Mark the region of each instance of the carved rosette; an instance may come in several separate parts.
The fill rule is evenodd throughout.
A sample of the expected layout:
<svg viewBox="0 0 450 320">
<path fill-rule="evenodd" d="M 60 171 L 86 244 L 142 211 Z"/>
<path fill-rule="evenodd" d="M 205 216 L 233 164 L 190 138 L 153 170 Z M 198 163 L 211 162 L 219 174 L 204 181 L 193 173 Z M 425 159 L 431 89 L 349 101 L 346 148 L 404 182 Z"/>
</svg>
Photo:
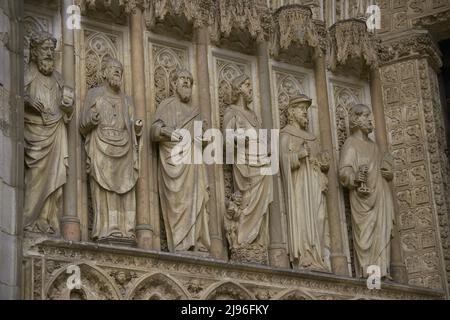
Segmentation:
<svg viewBox="0 0 450 320">
<path fill-rule="evenodd" d="M 321 44 L 320 35 L 318 32 L 317 27 L 312 18 L 312 12 L 310 8 L 306 6 L 298 5 L 294 4 L 281 7 L 275 12 L 273 20 L 273 31 L 271 35 L 271 48 L 273 56 L 278 56 L 280 50 L 286 50 L 294 43 L 302 47 L 304 46 L 308 46 L 312 48 L 318 48 Z"/>
<path fill-rule="evenodd" d="M 330 29 L 328 35 L 328 66 L 330 70 L 334 72 L 341 68 L 351 69 L 359 75 L 366 73 L 368 68 L 377 68 L 378 62 L 375 39 L 368 31 L 364 21 L 356 19 L 350 19 L 337 22 Z"/>
</svg>

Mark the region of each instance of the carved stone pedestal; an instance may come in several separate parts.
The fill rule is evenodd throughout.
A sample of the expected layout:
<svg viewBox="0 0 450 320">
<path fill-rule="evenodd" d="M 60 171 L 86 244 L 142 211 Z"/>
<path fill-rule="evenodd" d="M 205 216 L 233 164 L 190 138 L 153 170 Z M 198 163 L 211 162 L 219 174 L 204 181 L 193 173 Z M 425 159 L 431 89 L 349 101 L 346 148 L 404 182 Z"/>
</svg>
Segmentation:
<svg viewBox="0 0 450 320">
<path fill-rule="evenodd" d="M 174 299 L 400 299 L 439 299 L 445 297 L 442 291 L 426 289 L 391 283 L 382 282 L 380 290 L 368 290 L 365 279 L 357 279 L 325 273 L 236 263 L 229 263 L 209 258 L 142 250 L 135 248 L 127 248 L 80 242 L 76 243 L 57 240 L 37 240 L 27 244 L 24 249 L 24 263 L 25 299 Z M 77 274 L 69 270 L 78 269 L 81 282 L 81 289 L 69 289 L 67 285 L 69 277 Z"/>
</svg>

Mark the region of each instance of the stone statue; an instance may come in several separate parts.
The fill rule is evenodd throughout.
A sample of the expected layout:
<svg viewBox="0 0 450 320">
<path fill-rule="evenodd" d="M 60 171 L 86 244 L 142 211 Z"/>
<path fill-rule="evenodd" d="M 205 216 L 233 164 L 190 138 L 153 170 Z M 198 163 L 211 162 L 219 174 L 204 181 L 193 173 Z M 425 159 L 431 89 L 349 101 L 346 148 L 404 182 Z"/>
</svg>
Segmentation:
<svg viewBox="0 0 450 320">
<path fill-rule="evenodd" d="M 231 259 L 244 262 L 267 263 L 268 229 L 268 219 L 269 205 L 273 199 L 272 176 L 260 174 L 263 168 L 269 166 L 267 154 L 254 153 L 250 147 L 251 143 L 258 143 L 258 136 L 240 136 L 246 131 L 254 129 L 257 135 L 262 126 L 255 113 L 251 108 L 253 97 L 252 85 L 250 79 L 247 75 L 241 75 L 232 80 L 232 98 L 233 104 L 229 106 L 225 112 L 223 126 L 224 131 L 231 130 L 235 131 L 234 140 L 230 141 L 236 152 L 236 163 L 232 164 L 234 192 L 239 192 L 239 202 L 233 204 L 239 206 L 239 217 L 233 219 L 238 219 L 237 230 L 237 238 L 235 243 L 230 243 Z M 245 140 L 245 148 L 238 148 L 240 138 Z M 238 161 L 238 159 L 245 159 L 245 161 Z"/>
<path fill-rule="evenodd" d="M 139 142 L 143 124 L 142 120 L 134 120 L 132 100 L 121 89 L 122 82 L 123 66 L 117 59 L 107 58 L 104 62 L 104 81 L 103 85 L 90 89 L 87 94 L 84 104 L 81 121 L 80 130 L 85 138 L 85 148 L 87 155 L 87 164 L 94 217 L 92 236 L 93 240 L 102 242 L 129 245 L 133 245 L 135 241 L 135 230 L 136 208 L 135 186 L 139 175 Z"/>
<path fill-rule="evenodd" d="M 349 189 L 353 228 L 353 238 L 356 257 L 356 269 L 359 276 L 367 276 L 367 269 L 371 264 L 381 267 L 381 277 L 389 277 L 390 253 L 390 242 L 393 228 L 394 206 L 392 195 L 388 183 L 393 178 L 391 158 L 381 153 L 376 144 L 368 136 L 373 130 L 371 110 L 365 105 L 359 104 L 350 108 L 349 117 L 351 135 L 346 141 L 341 151 L 339 169 L 340 180 L 343 186 Z"/>
<path fill-rule="evenodd" d="M 71 120 L 73 113 L 74 94 L 72 89 L 64 85 L 62 77 L 55 69 L 55 50 L 57 41 L 53 36 L 45 32 L 37 32 L 32 35 L 30 42 L 31 58 L 30 64 L 26 71 L 24 80 L 25 88 L 24 109 L 25 167 L 24 225 L 26 230 L 58 235 L 60 231 L 59 216 L 62 211 L 62 188 L 66 181 L 66 173 L 68 162 L 68 146 L 66 124 Z"/>
<path fill-rule="evenodd" d="M 151 140 L 159 144 L 158 182 L 160 202 L 167 236 L 168 246 L 170 251 L 196 252 L 198 254 L 208 254 L 210 248 L 209 215 L 206 207 L 209 197 L 206 170 L 204 164 L 195 164 L 191 157 L 195 152 L 190 152 L 183 161 L 179 161 L 171 156 L 178 144 L 182 141 L 186 141 L 186 147 L 192 151 L 196 147 L 195 141 L 199 142 L 202 149 L 201 137 L 194 137 L 194 122 L 201 122 L 199 108 L 191 104 L 193 78 L 190 72 L 184 69 L 176 69 L 170 73 L 170 81 L 175 95 L 162 101 L 156 111 L 151 129 Z M 180 134 L 182 128 L 190 133 L 189 137 Z"/>
<path fill-rule="evenodd" d="M 321 152 L 319 143 L 314 135 L 307 131 L 309 123 L 308 116 L 308 110 L 312 100 L 305 95 L 301 94 L 291 98 L 287 110 L 287 124 L 280 132 L 280 159 L 287 214 L 288 240 L 290 260 L 294 268 L 304 268 L 325 271 L 330 271 L 329 258 L 329 235 L 327 221 L 326 194 L 328 181 L 326 176 L 329 166 L 329 152 Z"/>
</svg>

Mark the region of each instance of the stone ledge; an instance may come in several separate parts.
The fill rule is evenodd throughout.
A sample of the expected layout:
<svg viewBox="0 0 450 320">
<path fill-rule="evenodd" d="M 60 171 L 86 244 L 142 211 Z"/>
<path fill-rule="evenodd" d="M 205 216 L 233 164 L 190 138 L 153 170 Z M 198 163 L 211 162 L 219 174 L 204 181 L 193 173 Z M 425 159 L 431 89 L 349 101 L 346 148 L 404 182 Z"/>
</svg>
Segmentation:
<svg viewBox="0 0 450 320">
<path fill-rule="evenodd" d="M 24 254 L 26 263 L 25 286 L 31 288 L 28 299 L 68 299 L 72 295 L 66 285 L 67 279 L 70 275 L 65 272 L 69 265 L 74 264 L 80 267 L 82 283 L 82 291 L 86 299 L 273 299 L 445 299 L 444 292 L 399 284 L 383 282 L 380 290 L 368 290 L 364 279 L 357 279 L 318 272 L 277 268 L 250 264 L 230 263 L 209 258 L 121 247 L 82 242 L 76 243 L 59 240 L 45 240 L 29 248 Z"/>
</svg>

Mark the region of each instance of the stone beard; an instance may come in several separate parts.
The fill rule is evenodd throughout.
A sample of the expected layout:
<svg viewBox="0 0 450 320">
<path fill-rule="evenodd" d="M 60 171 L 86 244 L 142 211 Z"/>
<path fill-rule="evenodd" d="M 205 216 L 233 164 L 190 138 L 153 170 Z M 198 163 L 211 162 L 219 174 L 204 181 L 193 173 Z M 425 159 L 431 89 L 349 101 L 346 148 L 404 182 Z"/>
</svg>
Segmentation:
<svg viewBox="0 0 450 320">
<path fill-rule="evenodd" d="M 326 175 L 327 165 L 315 136 L 306 130 L 308 126 L 307 121 L 307 115 L 301 115 L 294 114 L 293 119 L 280 131 L 280 159 L 287 215 L 289 255 L 293 268 L 304 268 L 325 271 L 330 271 L 329 250 L 329 234 L 327 222 L 326 194 L 328 181 Z M 298 106 L 290 107 L 294 112 L 306 110 Z M 300 103 L 309 103 L 304 101 Z"/>
<path fill-rule="evenodd" d="M 53 71 L 53 59 L 54 45 L 50 45 L 46 52 L 51 52 L 44 58 L 40 51 L 43 45 L 47 46 L 53 41 L 49 38 L 35 48 L 35 56 L 25 73 L 25 92 L 26 96 L 24 116 L 25 162 L 24 226 L 26 230 L 54 234 L 59 234 L 60 230 L 59 222 L 62 211 L 62 188 L 66 181 L 66 172 L 68 164 L 67 133 L 65 124 L 69 122 L 72 116 L 72 112 L 63 112 L 61 108 L 62 94 L 64 84 L 61 76 L 57 71 Z"/>
<path fill-rule="evenodd" d="M 191 135 L 191 150 L 194 150 L 194 121 L 201 121 L 198 107 L 189 104 L 192 90 L 192 77 L 188 71 L 182 71 L 173 84 L 175 96 L 161 102 L 156 112 L 151 130 L 151 139 L 159 144 L 158 181 L 159 195 L 168 244 L 169 251 L 187 251 L 208 252 L 210 248 L 209 215 L 206 207 L 209 197 L 207 189 L 207 178 L 205 164 L 187 164 L 194 163 L 193 159 L 175 164 L 171 156 L 173 148 L 177 146 L 178 142 L 172 141 L 170 137 L 163 134 L 164 130 L 184 129 L 189 131 Z M 192 152 L 185 157 L 194 157 Z"/>
<path fill-rule="evenodd" d="M 236 155 L 236 159 L 240 158 L 245 159 L 245 164 L 233 164 L 233 182 L 235 192 L 239 192 L 241 196 L 240 211 L 239 218 L 236 228 L 237 233 L 236 242 L 233 246 L 232 250 L 232 259 L 247 262 L 267 263 L 268 231 L 268 217 L 269 205 L 273 200 L 273 193 L 272 176 L 268 175 L 262 175 L 261 172 L 264 166 L 271 165 L 264 162 L 262 156 L 258 154 L 250 154 L 249 141 L 244 150 L 237 150 L 246 153 L 242 155 Z M 233 88 L 234 94 L 239 96 L 238 101 L 240 105 L 234 104 L 227 108 L 224 117 L 223 130 L 232 129 L 235 133 L 237 129 L 249 130 L 251 129 L 257 132 L 261 129 L 261 124 L 255 113 L 248 106 L 252 98 L 251 84 L 248 78 L 241 81 Z M 250 158 L 256 159 L 255 164 L 249 161 Z M 237 89 L 245 86 L 246 90 Z"/>
<path fill-rule="evenodd" d="M 110 87 L 106 85 L 90 89 L 85 101 L 81 125 L 81 131 L 85 137 L 85 147 L 87 154 L 87 164 L 94 216 L 92 238 L 97 241 L 135 243 L 135 232 L 136 206 L 135 187 L 139 173 L 138 135 L 135 131 L 134 122 L 133 105 L 130 98 L 120 91 L 120 78 L 112 76 L 106 80 Z"/>
<path fill-rule="evenodd" d="M 378 146 L 367 136 L 372 129 L 371 123 L 367 122 L 370 117 L 370 110 L 365 106 L 359 120 L 350 121 L 356 129 L 346 141 L 340 155 L 339 174 L 342 185 L 349 189 L 353 228 L 353 237 L 356 256 L 356 267 L 357 275 L 361 277 L 367 276 L 367 266 L 374 265 L 381 267 L 381 277 L 389 276 L 390 258 L 390 242 L 393 228 L 394 206 L 392 195 L 387 181 L 381 171 L 389 172 L 385 163 L 383 154 L 379 151 Z M 365 173 L 361 174 L 366 177 L 363 186 L 359 177 L 362 167 L 366 167 Z"/>
</svg>

